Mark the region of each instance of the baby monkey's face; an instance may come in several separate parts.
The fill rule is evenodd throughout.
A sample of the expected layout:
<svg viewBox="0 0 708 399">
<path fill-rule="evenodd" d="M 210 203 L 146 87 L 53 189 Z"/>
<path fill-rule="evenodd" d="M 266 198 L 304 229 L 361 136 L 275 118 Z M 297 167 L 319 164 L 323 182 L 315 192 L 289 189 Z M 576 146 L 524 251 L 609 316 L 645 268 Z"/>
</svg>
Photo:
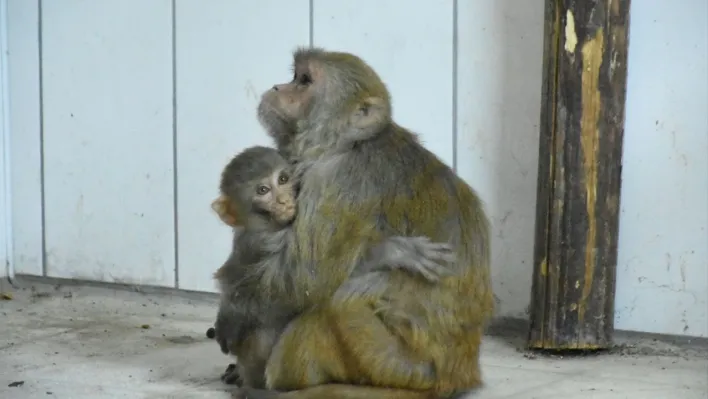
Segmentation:
<svg viewBox="0 0 708 399">
<path fill-rule="evenodd" d="M 256 183 L 252 201 L 255 209 L 269 214 L 273 220 L 280 224 L 284 225 L 289 223 L 295 218 L 296 210 L 296 190 L 295 183 L 290 168 L 285 167 L 274 170 L 269 176 L 258 181 Z"/>
</svg>

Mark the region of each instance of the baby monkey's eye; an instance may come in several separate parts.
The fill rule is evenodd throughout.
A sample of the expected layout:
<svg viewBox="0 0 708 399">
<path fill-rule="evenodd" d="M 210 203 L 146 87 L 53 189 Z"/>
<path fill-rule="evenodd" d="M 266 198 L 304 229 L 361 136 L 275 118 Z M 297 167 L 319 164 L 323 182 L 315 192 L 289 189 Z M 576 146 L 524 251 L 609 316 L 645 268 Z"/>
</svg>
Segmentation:
<svg viewBox="0 0 708 399">
<path fill-rule="evenodd" d="M 283 184 L 287 183 L 289 180 L 289 176 L 286 174 L 281 174 L 278 178 L 278 183 L 282 185 Z"/>
<path fill-rule="evenodd" d="M 259 195 L 263 195 L 267 194 L 270 190 L 270 188 L 264 185 L 262 185 L 257 188 L 257 194 Z"/>
</svg>

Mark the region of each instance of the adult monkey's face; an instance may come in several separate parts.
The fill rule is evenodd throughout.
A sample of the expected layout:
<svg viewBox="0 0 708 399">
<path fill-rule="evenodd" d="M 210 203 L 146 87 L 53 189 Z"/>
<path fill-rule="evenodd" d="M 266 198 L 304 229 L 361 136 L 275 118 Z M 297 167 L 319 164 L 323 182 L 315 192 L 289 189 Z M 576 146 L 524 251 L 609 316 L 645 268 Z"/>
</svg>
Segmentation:
<svg viewBox="0 0 708 399">
<path fill-rule="evenodd" d="M 295 61 L 293 79 L 287 83 L 277 84 L 263 94 L 258 109 L 258 116 L 261 122 L 268 130 L 271 135 L 278 136 L 289 134 L 294 134 L 298 122 L 307 119 L 315 97 L 315 92 L 321 85 L 317 72 L 312 70 L 310 62 L 299 62 Z"/>
<path fill-rule="evenodd" d="M 329 52 L 317 48 L 299 49 L 295 52 L 293 65 L 294 73 L 292 81 L 284 84 L 278 84 L 263 94 L 258 111 L 259 120 L 278 143 L 286 142 L 296 136 L 303 139 L 300 151 L 316 146 L 320 149 L 330 148 L 371 138 L 383 131 L 391 124 L 391 111 L 390 96 L 384 83 L 374 70 L 360 58 L 350 53 L 338 52 Z"/>
</svg>

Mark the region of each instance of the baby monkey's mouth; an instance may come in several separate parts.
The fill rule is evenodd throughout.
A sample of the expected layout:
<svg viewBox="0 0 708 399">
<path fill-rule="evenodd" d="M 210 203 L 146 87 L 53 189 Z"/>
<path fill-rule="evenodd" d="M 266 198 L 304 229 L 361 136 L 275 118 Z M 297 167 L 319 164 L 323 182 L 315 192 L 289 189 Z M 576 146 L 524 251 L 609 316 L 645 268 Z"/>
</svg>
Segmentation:
<svg viewBox="0 0 708 399">
<path fill-rule="evenodd" d="M 272 219 L 278 223 L 282 225 L 287 225 L 291 224 L 295 217 L 296 209 L 295 204 L 287 205 L 279 209 L 272 215 Z"/>
</svg>

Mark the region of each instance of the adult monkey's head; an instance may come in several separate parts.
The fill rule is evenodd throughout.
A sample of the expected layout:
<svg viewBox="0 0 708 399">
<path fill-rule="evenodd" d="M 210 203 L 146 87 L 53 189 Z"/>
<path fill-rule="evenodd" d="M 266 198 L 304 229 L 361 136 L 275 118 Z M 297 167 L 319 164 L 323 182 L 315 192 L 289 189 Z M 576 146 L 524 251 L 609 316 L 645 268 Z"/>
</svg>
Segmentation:
<svg viewBox="0 0 708 399">
<path fill-rule="evenodd" d="M 314 146 L 327 149 L 367 139 L 383 131 L 392 123 L 390 96 L 385 84 L 369 65 L 355 55 L 341 52 L 328 52 L 317 48 L 301 49 L 295 51 L 293 64 L 294 74 L 291 82 L 275 85 L 263 95 L 258 110 L 259 119 L 276 141 L 280 141 L 286 138 L 296 137 L 299 142 L 296 152 L 300 155 Z"/>
</svg>

